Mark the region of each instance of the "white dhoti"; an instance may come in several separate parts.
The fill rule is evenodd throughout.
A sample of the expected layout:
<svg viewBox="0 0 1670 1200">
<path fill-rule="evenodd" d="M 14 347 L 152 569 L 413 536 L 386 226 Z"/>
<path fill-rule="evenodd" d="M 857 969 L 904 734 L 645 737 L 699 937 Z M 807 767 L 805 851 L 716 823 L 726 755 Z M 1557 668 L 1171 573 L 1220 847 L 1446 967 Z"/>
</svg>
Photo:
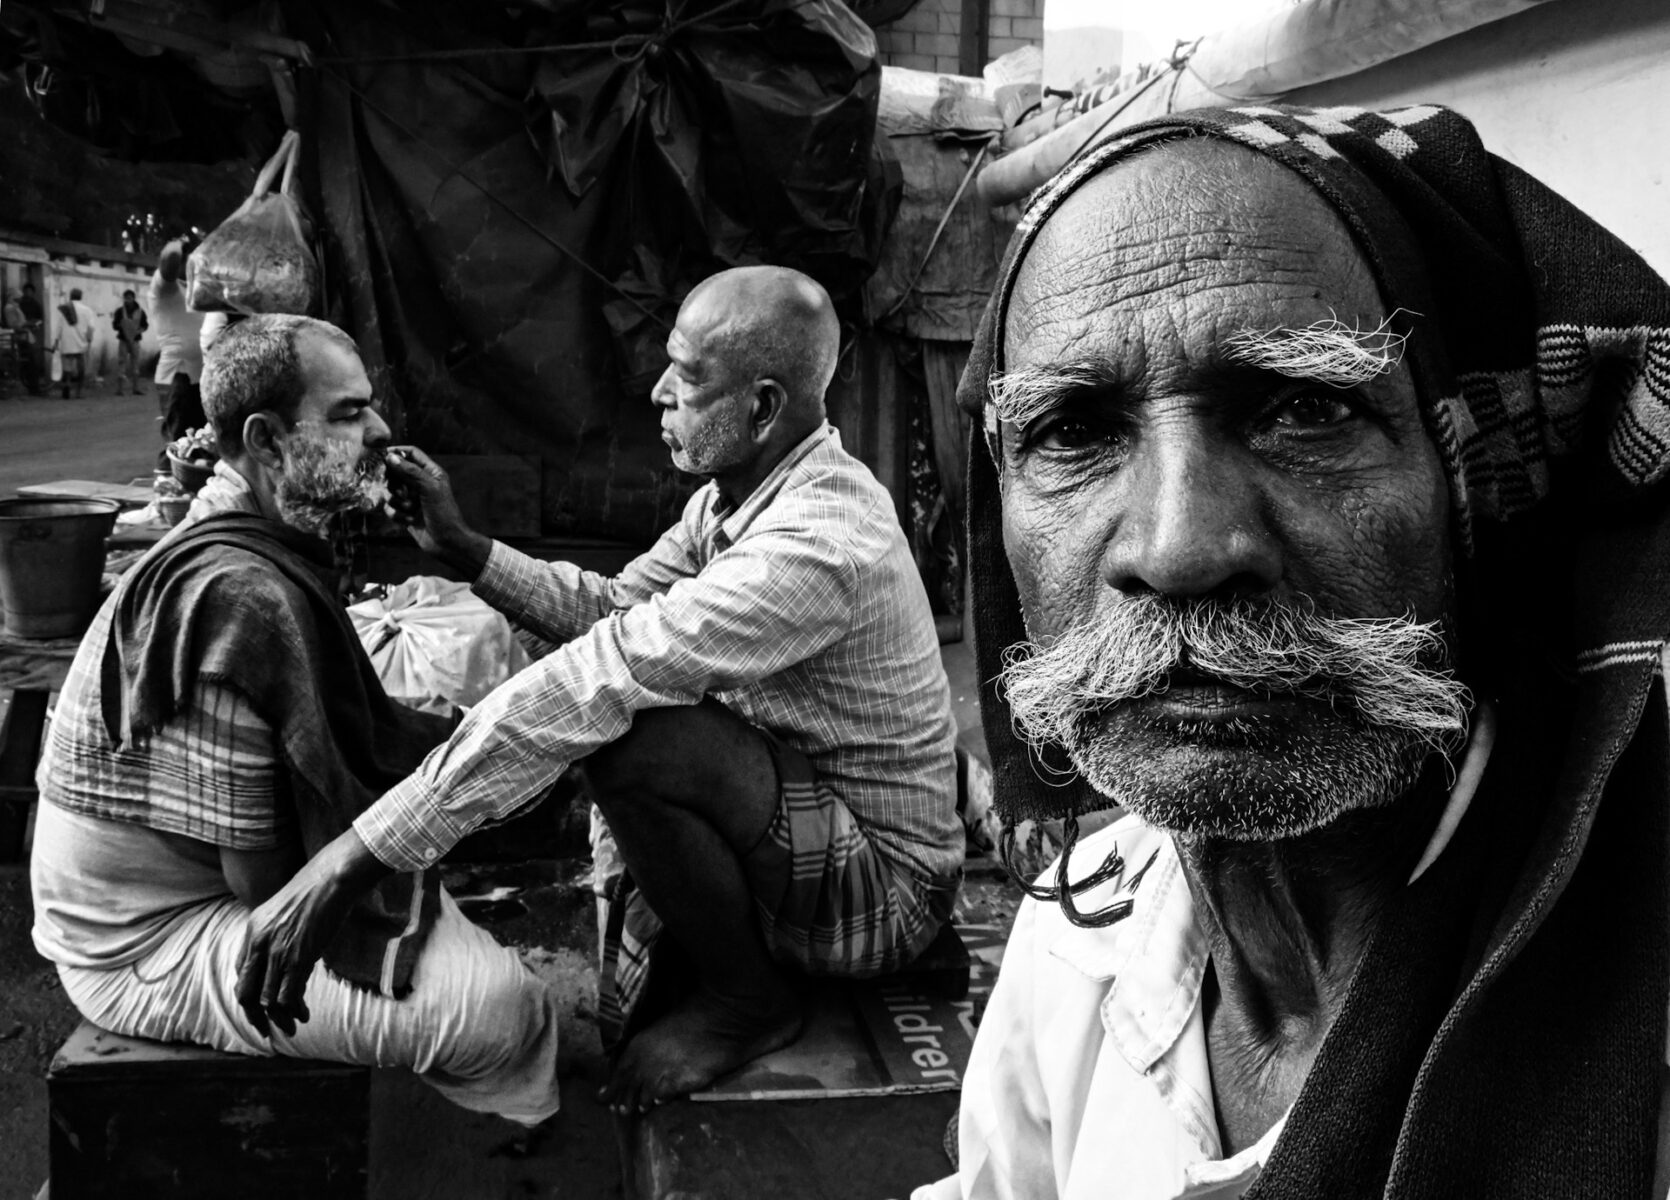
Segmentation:
<svg viewBox="0 0 1670 1200">
<path fill-rule="evenodd" d="M 59 965 L 60 976 L 69 997 L 88 1020 L 115 1033 L 164 1041 L 186 1041 L 249 1056 L 285 1055 L 375 1066 L 408 1068 L 449 1099 L 467 1109 L 496 1114 L 529 1126 L 558 1112 L 557 1003 L 552 987 L 532 972 L 516 954 L 467 920 L 443 889 L 437 918 L 414 971 L 412 991 L 398 1001 L 347 984 L 316 964 L 305 991 L 310 1018 L 289 1037 L 276 1028 L 265 1038 L 247 1020 L 235 997 L 238 962 L 247 938 L 250 910 L 235 898 L 216 899 L 184 912 L 171 925 L 165 938 L 140 961 L 104 970 Z"/>
</svg>

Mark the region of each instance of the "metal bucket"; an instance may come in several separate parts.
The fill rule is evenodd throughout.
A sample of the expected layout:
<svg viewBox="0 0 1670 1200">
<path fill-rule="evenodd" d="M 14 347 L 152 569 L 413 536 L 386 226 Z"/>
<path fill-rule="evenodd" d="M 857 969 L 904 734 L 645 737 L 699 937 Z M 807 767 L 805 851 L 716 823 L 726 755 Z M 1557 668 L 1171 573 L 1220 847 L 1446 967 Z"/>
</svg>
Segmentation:
<svg viewBox="0 0 1670 1200">
<path fill-rule="evenodd" d="M 5 633 L 22 638 L 51 638 L 71 636 L 83 632 L 97 609 L 106 538 L 111 534 L 120 505 L 109 500 L 12 500 L 0 500 L 0 605 Z"/>
</svg>

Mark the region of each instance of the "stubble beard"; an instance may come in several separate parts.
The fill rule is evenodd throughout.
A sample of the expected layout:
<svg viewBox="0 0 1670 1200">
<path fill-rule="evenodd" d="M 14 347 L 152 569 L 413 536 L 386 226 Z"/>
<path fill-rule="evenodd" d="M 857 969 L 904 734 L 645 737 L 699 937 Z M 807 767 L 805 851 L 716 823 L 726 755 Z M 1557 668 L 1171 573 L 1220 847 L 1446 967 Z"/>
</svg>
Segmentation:
<svg viewBox="0 0 1670 1200">
<path fill-rule="evenodd" d="M 1427 742 L 1408 734 L 1369 726 L 1317 704 L 1302 702 L 1303 717 L 1222 722 L 1171 721 L 1157 717 L 1140 701 L 1083 721 L 1083 732 L 1066 746 L 1069 758 L 1093 789 L 1152 825 L 1184 836 L 1215 837 L 1240 842 L 1261 842 L 1296 837 L 1323 827 L 1349 812 L 1386 807 L 1411 791 L 1433 749 Z"/>
<path fill-rule="evenodd" d="M 745 417 L 742 407 L 727 399 L 717 402 L 717 406 L 673 455 L 675 467 L 687 473 L 704 476 L 713 476 L 738 463 L 743 457 L 745 437 Z"/>
</svg>

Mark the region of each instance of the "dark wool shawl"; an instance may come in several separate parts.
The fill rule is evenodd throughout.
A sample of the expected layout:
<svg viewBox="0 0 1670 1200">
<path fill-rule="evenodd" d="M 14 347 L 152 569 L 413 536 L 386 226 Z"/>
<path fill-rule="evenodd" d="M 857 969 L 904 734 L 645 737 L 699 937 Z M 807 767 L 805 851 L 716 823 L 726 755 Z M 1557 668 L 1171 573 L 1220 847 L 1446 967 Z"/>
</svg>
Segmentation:
<svg viewBox="0 0 1670 1200">
<path fill-rule="evenodd" d="M 1462 645 L 1469 685 L 1498 706 L 1499 736 L 1480 788 L 1449 850 L 1385 914 L 1252 1197 L 1358 1197 L 1646 1197 L 1654 1168 L 1670 974 L 1666 799 L 1670 780 L 1670 722 L 1658 673 L 1670 617 L 1670 289 L 1633 251 L 1535 180 L 1485 151 L 1465 119 L 1432 105 L 1382 112 L 1261 107 L 1176 114 L 1134 127 L 1090 150 L 1035 196 L 1014 237 L 960 388 L 960 400 L 987 432 L 971 446 L 969 492 L 972 599 L 980 679 L 996 679 L 1004 649 L 1027 638 L 1002 542 L 996 412 L 988 404 L 990 378 L 1003 370 L 1003 336 L 1012 283 L 1037 229 L 1084 181 L 1139 148 L 1182 136 L 1226 138 L 1284 165 L 1320 194 L 1346 222 L 1396 317 L 1430 434 L 1447 468 L 1453 505 Z M 997 688 L 984 682 L 980 697 L 1000 810 L 1008 820 L 1089 811 L 1108 802 L 1083 785 L 1044 784 Z"/>
<path fill-rule="evenodd" d="M 200 680 L 232 687 L 272 727 L 305 848 L 310 857 L 350 827 L 355 817 L 412 770 L 449 734 L 453 722 L 403 707 L 386 696 L 334 589 L 335 572 L 328 545 L 266 518 L 231 512 L 206 518 L 155 548 L 122 579 L 102 664 L 100 698 L 106 729 L 115 745 L 124 746 L 169 722 Z M 433 871 L 391 875 L 358 904 L 324 955 L 325 966 L 350 983 L 397 997 L 408 993 L 413 968 L 438 908 L 438 883 Z"/>
</svg>

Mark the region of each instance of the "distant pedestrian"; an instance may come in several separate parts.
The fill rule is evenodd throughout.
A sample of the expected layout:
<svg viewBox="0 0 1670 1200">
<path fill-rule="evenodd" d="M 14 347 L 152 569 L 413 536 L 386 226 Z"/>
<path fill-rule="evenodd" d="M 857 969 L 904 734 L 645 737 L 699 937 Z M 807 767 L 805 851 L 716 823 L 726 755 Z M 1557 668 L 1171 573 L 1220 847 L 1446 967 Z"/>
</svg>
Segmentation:
<svg viewBox="0 0 1670 1200">
<path fill-rule="evenodd" d="M 27 356 L 35 386 L 30 389 L 32 394 L 44 390 L 40 387 L 42 362 L 41 355 L 45 347 L 44 311 L 33 284 L 25 282 L 18 303 L 21 308 L 31 336 Z"/>
<path fill-rule="evenodd" d="M 123 303 L 113 314 L 112 318 L 117 337 L 118 351 L 115 395 L 123 395 L 123 382 L 125 378 L 135 396 L 144 394 L 138 378 L 141 339 L 149 324 L 147 312 L 138 304 L 134 290 L 128 289 L 123 292 Z"/>
<path fill-rule="evenodd" d="M 11 331 L 13 355 L 19 380 L 25 395 L 35 394 L 38 386 L 34 340 L 30 322 L 17 296 L 8 296 L 0 315 L 4 327 Z"/>
<path fill-rule="evenodd" d="M 81 398 L 84 390 L 86 358 L 93 341 L 96 317 L 91 308 L 83 302 L 81 289 L 72 287 L 69 300 L 58 304 L 59 328 L 52 348 L 60 354 L 62 367 L 60 382 L 62 399 L 76 398 Z"/>
<path fill-rule="evenodd" d="M 172 441 L 191 429 L 207 424 L 198 389 L 203 361 L 200 337 L 205 315 L 187 309 L 183 284 L 184 246 L 178 238 L 164 246 L 149 287 L 148 297 L 159 354 L 155 373 L 161 418 L 161 433 L 164 441 Z"/>
<path fill-rule="evenodd" d="M 44 319 L 44 311 L 36 293 L 35 285 L 26 282 L 23 286 L 22 293 L 18 301 L 26 319 L 32 323 L 41 323 Z"/>
</svg>

